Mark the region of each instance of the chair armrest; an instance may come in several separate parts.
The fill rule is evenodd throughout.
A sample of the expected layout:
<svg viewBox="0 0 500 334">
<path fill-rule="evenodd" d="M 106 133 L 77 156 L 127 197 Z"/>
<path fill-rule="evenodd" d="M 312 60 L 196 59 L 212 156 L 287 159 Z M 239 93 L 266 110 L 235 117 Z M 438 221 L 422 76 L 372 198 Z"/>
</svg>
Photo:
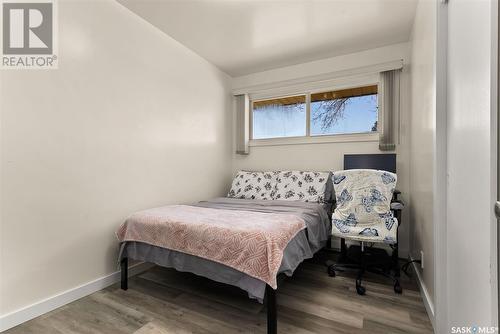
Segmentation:
<svg viewBox="0 0 500 334">
<path fill-rule="evenodd" d="M 393 210 L 402 210 L 404 207 L 404 203 L 403 203 L 400 201 L 392 201 L 390 205 L 390 209 Z"/>
<path fill-rule="evenodd" d="M 401 191 L 400 191 L 396 189 L 393 191 L 392 198 L 391 200 L 394 201 L 399 201 L 399 199 L 398 198 L 401 193 Z"/>
</svg>

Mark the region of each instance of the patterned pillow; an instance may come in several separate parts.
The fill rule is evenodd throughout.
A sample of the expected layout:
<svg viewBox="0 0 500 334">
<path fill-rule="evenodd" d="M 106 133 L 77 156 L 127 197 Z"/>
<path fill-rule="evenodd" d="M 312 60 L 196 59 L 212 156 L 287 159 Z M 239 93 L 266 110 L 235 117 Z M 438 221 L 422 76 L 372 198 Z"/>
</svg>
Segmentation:
<svg viewBox="0 0 500 334">
<path fill-rule="evenodd" d="M 227 197 L 246 199 L 251 199 L 272 200 L 271 193 L 275 183 L 276 173 L 274 172 L 261 172 L 239 171 L 233 180 L 232 185 Z"/>
<path fill-rule="evenodd" d="M 331 173 L 327 172 L 316 172 L 294 171 L 280 171 L 276 177 L 276 186 L 271 195 L 274 200 L 286 200 L 312 202 L 318 202 L 322 203 L 329 199 L 325 197 L 327 186 L 327 182 Z"/>
<path fill-rule="evenodd" d="M 334 172 L 333 181 L 336 198 L 336 208 L 332 216 L 333 228 L 332 230 L 334 235 L 341 237 L 348 235 L 349 239 L 364 241 L 362 240 L 366 240 L 392 243 L 396 242 L 397 221 L 394 217 L 390 209 L 390 204 L 397 180 L 396 174 L 383 171 L 357 169 L 359 170 L 349 170 Z"/>
</svg>

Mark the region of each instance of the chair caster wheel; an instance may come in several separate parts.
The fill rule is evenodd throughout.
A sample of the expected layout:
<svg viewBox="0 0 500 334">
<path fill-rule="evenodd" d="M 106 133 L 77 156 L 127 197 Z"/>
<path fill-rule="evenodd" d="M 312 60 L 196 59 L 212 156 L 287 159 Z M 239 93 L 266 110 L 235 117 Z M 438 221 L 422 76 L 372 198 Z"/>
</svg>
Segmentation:
<svg viewBox="0 0 500 334">
<path fill-rule="evenodd" d="M 394 283 L 394 290 L 396 294 L 402 294 L 402 287 L 400 285 L 399 281 L 396 281 L 395 285 Z"/>
<path fill-rule="evenodd" d="M 331 277 L 335 277 L 336 275 L 336 273 L 333 266 L 329 266 L 328 269 L 328 275 Z"/>
<path fill-rule="evenodd" d="M 363 286 L 359 285 L 356 286 L 356 290 L 359 296 L 360 295 L 365 295 L 366 291 L 366 290 Z"/>
</svg>

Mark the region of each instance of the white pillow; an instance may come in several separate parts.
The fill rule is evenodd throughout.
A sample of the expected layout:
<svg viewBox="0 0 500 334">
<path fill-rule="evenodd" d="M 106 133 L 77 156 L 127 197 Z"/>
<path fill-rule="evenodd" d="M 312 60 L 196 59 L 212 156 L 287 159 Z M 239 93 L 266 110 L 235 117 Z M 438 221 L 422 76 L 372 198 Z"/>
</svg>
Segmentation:
<svg viewBox="0 0 500 334">
<path fill-rule="evenodd" d="M 239 171 L 233 180 L 231 188 L 227 196 L 228 197 L 244 199 L 253 199 L 270 200 L 272 199 L 271 192 L 273 189 L 275 184 L 276 172 L 261 172 Z"/>
<path fill-rule="evenodd" d="M 272 194 L 272 198 L 275 200 L 285 200 L 311 202 L 324 202 L 328 178 L 331 173 L 327 172 L 290 171 L 289 171 L 280 171 L 276 177 L 276 187 Z"/>
</svg>

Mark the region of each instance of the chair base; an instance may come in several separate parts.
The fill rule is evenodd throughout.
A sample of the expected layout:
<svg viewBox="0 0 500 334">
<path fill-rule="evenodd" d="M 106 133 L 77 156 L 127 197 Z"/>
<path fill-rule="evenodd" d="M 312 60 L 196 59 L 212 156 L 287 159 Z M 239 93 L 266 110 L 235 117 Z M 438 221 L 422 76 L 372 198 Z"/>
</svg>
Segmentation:
<svg viewBox="0 0 500 334">
<path fill-rule="evenodd" d="M 399 271 L 399 265 L 397 255 L 397 245 L 394 251 L 396 254 L 396 258 L 393 253 L 391 257 L 385 250 L 377 248 L 356 246 L 354 245 L 348 248 L 343 250 L 337 263 L 327 263 L 329 276 L 335 277 L 337 272 L 350 271 L 357 271 L 358 273 L 356 280 L 356 290 L 359 295 L 363 295 L 366 293 L 366 289 L 362 284 L 363 277 L 365 272 L 369 272 L 381 275 L 392 280 L 395 293 L 400 294 L 402 293 L 402 288 L 399 281 L 400 274 Z"/>
</svg>

